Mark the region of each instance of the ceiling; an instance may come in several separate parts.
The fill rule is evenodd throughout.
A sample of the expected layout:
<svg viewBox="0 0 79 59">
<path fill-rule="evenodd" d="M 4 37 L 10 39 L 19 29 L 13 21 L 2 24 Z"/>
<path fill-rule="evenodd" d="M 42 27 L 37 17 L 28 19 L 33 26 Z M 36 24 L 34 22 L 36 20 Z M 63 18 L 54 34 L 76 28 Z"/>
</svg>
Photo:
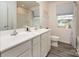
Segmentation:
<svg viewBox="0 0 79 59">
<path fill-rule="evenodd" d="M 18 1 L 17 3 L 17 7 L 18 6 L 26 8 L 30 8 L 34 6 L 38 6 L 39 4 L 35 1 Z"/>
</svg>

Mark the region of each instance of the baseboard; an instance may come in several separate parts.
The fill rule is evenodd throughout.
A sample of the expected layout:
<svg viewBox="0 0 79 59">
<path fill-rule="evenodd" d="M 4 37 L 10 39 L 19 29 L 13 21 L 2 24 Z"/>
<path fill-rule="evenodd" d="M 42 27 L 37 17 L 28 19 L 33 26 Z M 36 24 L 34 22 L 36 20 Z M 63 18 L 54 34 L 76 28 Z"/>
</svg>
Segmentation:
<svg viewBox="0 0 79 59">
<path fill-rule="evenodd" d="M 69 43 L 59 41 L 57 41 L 68 45 L 72 45 Z"/>
<path fill-rule="evenodd" d="M 45 57 L 47 57 L 49 54 L 51 50 L 51 47 L 53 46 L 51 46 L 49 51 Z"/>
</svg>

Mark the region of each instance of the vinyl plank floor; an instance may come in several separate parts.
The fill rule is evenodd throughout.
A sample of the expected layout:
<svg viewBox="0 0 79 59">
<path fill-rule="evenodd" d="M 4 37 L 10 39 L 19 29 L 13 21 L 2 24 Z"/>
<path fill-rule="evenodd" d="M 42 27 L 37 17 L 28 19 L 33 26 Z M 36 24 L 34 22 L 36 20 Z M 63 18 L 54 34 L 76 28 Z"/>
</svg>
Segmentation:
<svg viewBox="0 0 79 59">
<path fill-rule="evenodd" d="M 59 42 L 58 43 L 59 46 L 57 47 L 52 46 L 51 49 L 48 54 L 47 57 L 78 57 L 77 50 L 70 45 L 65 43 Z"/>
</svg>

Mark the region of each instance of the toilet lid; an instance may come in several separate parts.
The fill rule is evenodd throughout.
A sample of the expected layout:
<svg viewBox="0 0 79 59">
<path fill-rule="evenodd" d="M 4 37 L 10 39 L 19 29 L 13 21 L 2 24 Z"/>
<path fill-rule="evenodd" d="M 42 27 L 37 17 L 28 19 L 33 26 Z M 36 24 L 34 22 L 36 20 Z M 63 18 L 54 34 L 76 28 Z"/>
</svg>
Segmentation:
<svg viewBox="0 0 79 59">
<path fill-rule="evenodd" d="M 59 36 L 52 36 L 52 38 L 59 38 Z"/>
<path fill-rule="evenodd" d="M 51 40 L 56 41 L 60 40 L 59 39 L 59 37 L 57 36 L 53 36 L 52 35 Z"/>
</svg>

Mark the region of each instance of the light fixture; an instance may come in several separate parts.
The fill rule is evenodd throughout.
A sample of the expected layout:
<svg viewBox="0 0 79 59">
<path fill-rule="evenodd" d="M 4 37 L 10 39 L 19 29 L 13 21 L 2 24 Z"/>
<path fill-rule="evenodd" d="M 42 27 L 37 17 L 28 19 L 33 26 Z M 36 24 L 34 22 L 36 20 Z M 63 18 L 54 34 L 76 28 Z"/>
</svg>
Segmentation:
<svg viewBox="0 0 79 59">
<path fill-rule="evenodd" d="M 24 7 L 23 3 L 21 6 Z"/>
</svg>

